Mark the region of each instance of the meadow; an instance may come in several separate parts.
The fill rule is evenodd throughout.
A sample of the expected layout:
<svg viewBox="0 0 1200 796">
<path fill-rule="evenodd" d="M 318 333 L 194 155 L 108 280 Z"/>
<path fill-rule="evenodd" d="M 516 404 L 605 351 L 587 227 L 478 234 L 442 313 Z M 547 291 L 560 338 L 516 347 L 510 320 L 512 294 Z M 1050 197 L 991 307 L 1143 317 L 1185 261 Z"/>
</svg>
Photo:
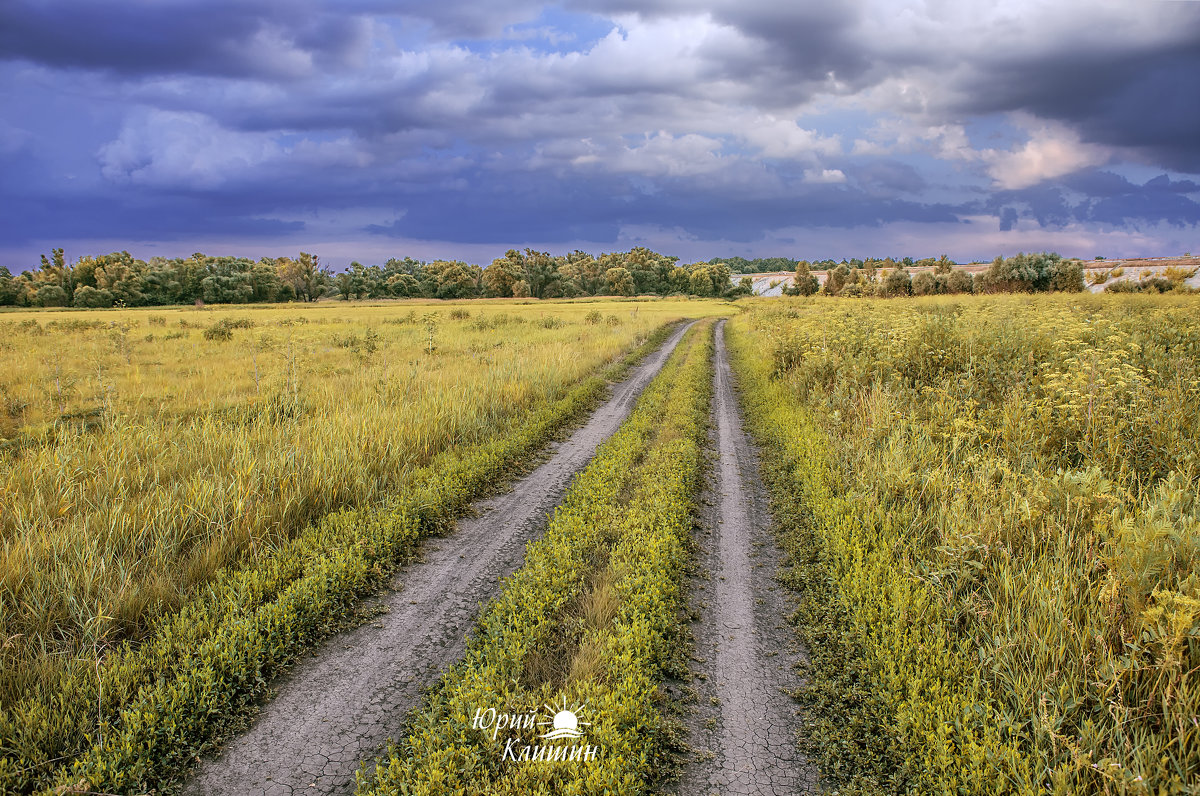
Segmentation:
<svg viewBox="0 0 1200 796">
<path fill-rule="evenodd" d="M 424 537 L 443 532 L 477 500 L 517 473 L 683 319 L 722 315 L 746 423 L 758 446 L 785 565 L 778 578 L 801 598 L 792 622 L 811 655 L 797 699 L 797 738 L 832 790 L 844 794 L 1190 794 L 1200 790 L 1200 313 L 1188 295 L 949 295 L 914 299 L 779 298 L 722 303 L 684 300 L 355 304 L 0 314 L 0 632 L 0 792 L 148 792 L 172 783 L 216 740 L 233 731 L 295 657 L 356 618 L 362 597 L 379 590 Z M 623 424 L 573 482 L 523 563 L 484 608 L 464 654 L 431 689 L 384 756 L 359 772 L 359 793 L 643 793 L 662 784 L 681 741 L 662 689 L 665 679 L 688 679 L 687 582 L 705 466 L 713 369 L 713 325 L 702 320 L 688 332 Z M 503 737 L 471 726 L 480 705 L 528 716 L 548 705 L 586 706 L 594 760 L 509 765 Z M 539 727 L 520 727 L 511 735 L 537 755 Z"/>
<path fill-rule="evenodd" d="M 5 781 L 27 785 L 117 733 L 111 725 L 145 685 L 158 679 L 180 646 L 220 635 L 232 599 L 236 612 L 263 606 L 298 582 L 322 555 L 334 559 L 369 536 L 378 513 L 403 516 L 404 540 L 423 517 L 443 522 L 592 401 L 604 386 L 597 374 L 643 344 L 653 343 L 671 320 L 720 310 L 696 303 L 595 301 L 578 303 L 474 302 L 469 308 L 442 303 L 344 304 L 206 310 L 27 312 L 0 315 L 1 354 L 0 551 L 0 687 Z M 349 589 L 361 589 L 387 562 L 380 546 L 367 551 Z M 447 472 L 472 488 L 432 489 Z M 183 629 L 180 610 L 199 631 Z"/>
<path fill-rule="evenodd" d="M 765 469 L 790 566 L 784 579 L 805 598 L 796 625 L 814 654 L 808 684 L 799 694 L 809 720 L 803 744 L 842 793 L 1183 794 L 1200 788 L 1200 481 L 1200 313 L 1188 298 L 995 296 L 901 302 L 762 301 L 730 322 L 734 357 L 753 434 L 764 448 Z"/>
</svg>

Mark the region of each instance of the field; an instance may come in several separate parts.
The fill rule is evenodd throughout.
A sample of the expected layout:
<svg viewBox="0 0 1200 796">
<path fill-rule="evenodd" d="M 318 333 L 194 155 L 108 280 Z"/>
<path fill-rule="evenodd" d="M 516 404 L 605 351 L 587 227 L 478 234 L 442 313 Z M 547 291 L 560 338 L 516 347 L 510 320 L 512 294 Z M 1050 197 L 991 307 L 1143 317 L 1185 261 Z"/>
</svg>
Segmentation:
<svg viewBox="0 0 1200 796">
<path fill-rule="evenodd" d="M 158 624 L 192 599 L 212 598 L 208 586 L 222 569 L 264 570 L 302 530 L 340 510 L 363 509 L 418 489 L 428 470 L 445 471 L 479 446 L 524 432 L 534 414 L 584 387 L 593 395 L 602 385 L 587 380 L 673 319 L 716 307 L 671 301 L 551 304 L 475 303 L 468 308 L 442 304 L 343 305 L 209 311 L 15 313 L 2 316 L 4 369 L 0 384 L 5 452 L 0 473 L 0 630 L 5 640 L 0 666 L 6 775 L 67 756 L 100 739 L 110 712 L 120 709 L 125 683 L 104 693 L 97 662 L 163 630 Z M 270 586 L 275 591 L 300 574 L 292 571 Z"/>
<path fill-rule="evenodd" d="M 1200 507 L 1197 503 L 1200 439 L 1200 319 L 1190 301 L 1014 298 L 903 303 L 761 303 L 734 321 L 735 363 L 742 373 L 753 427 L 768 456 L 771 483 L 793 563 L 792 585 L 807 596 L 799 627 L 813 649 L 812 679 L 803 698 L 815 718 L 808 748 L 842 784 L 882 793 L 1191 793 L 1200 785 Z"/>
<path fill-rule="evenodd" d="M 0 451 L 0 792 L 245 794 L 289 792 L 390 794 L 811 792 L 854 794 L 1186 794 L 1200 792 L 1200 316 L 1188 295 L 1069 295 L 911 298 L 408 303 L 1 314 Z"/>
</svg>

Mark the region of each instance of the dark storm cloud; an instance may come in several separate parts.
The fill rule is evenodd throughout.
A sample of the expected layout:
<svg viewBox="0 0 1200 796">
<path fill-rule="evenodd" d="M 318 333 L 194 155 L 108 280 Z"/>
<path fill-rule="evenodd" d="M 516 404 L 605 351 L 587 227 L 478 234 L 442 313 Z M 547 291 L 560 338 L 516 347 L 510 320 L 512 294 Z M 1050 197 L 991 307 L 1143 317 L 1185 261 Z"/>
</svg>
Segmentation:
<svg viewBox="0 0 1200 796">
<path fill-rule="evenodd" d="M 789 196 L 766 198 L 736 198 L 692 190 L 688 181 L 665 180 L 653 195 L 633 190 L 628 182 L 601 175 L 593 179 L 559 183 L 525 180 L 472 181 L 472 191 L 429 192 L 407 206 L 405 216 L 393 222 L 366 226 L 369 233 L 398 237 L 460 240 L 470 242 L 520 239 L 559 243 L 577 240 L 613 240 L 622 227 L 645 225 L 680 230 L 695 239 L 745 241 L 756 239 L 772 230 L 792 226 L 823 226 L 841 228 L 879 225 L 892 222 L 957 222 L 956 209 L 947 205 L 875 198 L 847 186 L 815 185 Z"/>
<path fill-rule="evenodd" d="M 0 0 L 0 74 L 29 82 L 23 93 L 56 92 L 78 106 L 83 130 L 89 102 L 107 109 L 105 131 L 45 133 L 49 122 L 0 112 L 0 160 L 12 189 L 0 185 L 0 238 L 107 237 L 167 238 L 202 233 L 270 237 L 304 229 L 295 218 L 346 210 L 347 232 L 465 242 L 615 240 L 622 229 L 646 224 L 700 239 L 751 240 L 782 228 L 945 223 L 984 213 L 1012 231 L 1023 217 L 1051 230 L 1076 225 L 1196 224 L 1196 181 L 1158 178 L 1139 186 L 1112 172 L 1070 169 L 1131 160 L 1177 172 L 1200 172 L 1200 110 L 1194 76 L 1200 73 L 1200 3 L 934 3 L 881 0 L 787 3 L 764 0 L 567 0 L 565 7 L 524 0 L 497 3 L 361 0 Z M 512 25 L 558 25 L 571 47 L 545 49 L 513 34 Z M 981 128 L 1042 137 L 1024 151 L 1020 139 L 992 145 L 953 134 L 982 118 Z M 884 119 L 898 122 L 892 139 L 856 150 L 853 143 Z"/>
<path fill-rule="evenodd" d="M 1018 191 L 1006 191 L 995 194 L 985 203 L 987 211 L 999 216 L 1002 230 L 1012 229 L 1019 217 L 1035 219 L 1044 228 L 1062 228 L 1073 222 L 1096 223 L 1122 228 L 1162 222 L 1182 227 L 1200 223 L 1200 203 L 1185 195 L 1200 192 L 1200 185 L 1188 180 L 1172 180 L 1165 174 L 1139 185 L 1111 172 L 1101 171 L 1084 171 L 1062 180 L 1062 185 L 1042 185 Z M 1063 188 L 1088 194 L 1081 199 L 1072 200 Z"/>
<path fill-rule="evenodd" d="M 188 74 L 292 79 L 310 71 L 312 67 L 340 67 L 363 42 L 363 19 L 342 14 L 336 7 L 326 10 L 314 2 L 283 3 L 264 0 L 188 0 L 170 3 L 153 0 L 125 0 L 121 2 L 8 0 L 0 6 L 0 60 L 23 60 L 54 68 L 78 68 L 104 70 L 126 75 Z"/>
<path fill-rule="evenodd" d="M 1178 23 L 1186 30 L 1185 40 L 1124 52 L 1103 48 L 1062 48 L 1028 59 L 1005 61 L 991 58 L 966 81 L 964 94 L 970 98 L 957 107 L 972 114 L 1023 110 L 1042 118 L 1065 122 L 1080 131 L 1085 142 L 1137 149 L 1162 167 L 1191 172 L 1200 170 L 1200 88 L 1196 82 L 1200 71 L 1200 3 L 1193 3 L 1191 14 L 1182 16 Z"/>
<path fill-rule="evenodd" d="M 176 240 L 182 238 L 211 235 L 268 238 L 296 233 L 304 229 L 303 222 L 257 217 L 258 203 L 217 204 L 200 197 L 172 196 L 136 197 L 114 196 L 110 193 L 103 196 L 25 197 L 20 201 L 5 201 L 4 244 L 17 245 L 37 240 L 66 241 L 74 239 Z M 17 264 L 23 267 L 32 263 Z"/>
</svg>

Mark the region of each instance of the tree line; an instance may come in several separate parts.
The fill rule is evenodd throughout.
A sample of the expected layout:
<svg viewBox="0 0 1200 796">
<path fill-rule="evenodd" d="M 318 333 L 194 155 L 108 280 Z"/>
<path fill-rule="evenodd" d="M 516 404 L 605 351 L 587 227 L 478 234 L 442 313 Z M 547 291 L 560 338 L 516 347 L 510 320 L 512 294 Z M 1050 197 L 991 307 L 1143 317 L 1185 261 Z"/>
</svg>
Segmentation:
<svg viewBox="0 0 1200 796">
<path fill-rule="evenodd" d="M 147 261 L 138 260 L 125 251 L 82 258 L 72 263 L 66 262 L 63 249 L 53 249 L 51 256 L 42 256 L 39 268 L 14 275 L 0 265 L 0 305 L 23 306 L 103 308 L 117 306 L 149 306 L 193 303 L 197 301 L 216 304 L 293 301 L 313 301 L 328 293 L 333 277 L 314 254 L 301 253 L 298 258 L 265 258 L 255 261 L 244 258 L 210 256 L 197 253 L 188 258 L 152 258 Z"/>
<path fill-rule="evenodd" d="M 680 265 L 677 257 L 662 255 L 640 246 L 629 251 L 592 255 L 578 250 L 560 257 L 532 250 L 510 250 L 486 268 L 459 261 L 402 259 L 392 258 L 382 265 L 351 264 L 344 272 L 334 274 L 312 254 L 256 260 L 195 254 L 188 258 L 137 260 L 127 252 L 85 257 L 68 264 L 61 248 L 42 258 L 39 268 L 15 275 L 0 266 L 0 306 L 80 307 L 148 306 L 196 303 L 221 304 L 310 301 L 325 297 L 348 299 L 417 298 L 455 299 L 484 297 L 549 298 L 607 295 L 692 295 L 704 297 L 732 297 L 751 293 L 748 279 L 733 286 L 730 268 L 722 262 Z"/>
<path fill-rule="evenodd" d="M 909 256 L 901 258 L 856 258 L 837 260 L 829 259 L 808 261 L 779 257 L 748 259 L 738 256 L 711 259 L 709 264 L 724 263 L 729 267 L 732 274 L 746 274 L 794 271 L 802 261 L 810 270 L 827 271 L 845 265 L 849 269 L 871 267 L 889 269 L 897 267 L 914 268 L 929 268 L 941 263 L 958 264 L 942 254 L 941 258 L 927 258 L 916 260 Z"/>
<path fill-rule="evenodd" d="M 803 260 L 797 262 L 793 284 L 784 289 L 785 294 L 806 296 L 817 295 L 863 297 L 871 296 L 892 297 L 915 295 L 1014 292 L 1081 292 L 1085 289 L 1083 262 L 1077 259 L 1067 259 L 1056 253 L 1023 253 L 1007 258 L 999 256 L 979 275 L 953 268 L 956 264 L 944 255 L 914 262 L 907 258 L 898 262 L 890 258 L 843 261 L 835 264 L 823 263 L 814 264 L 827 272 L 823 285 L 812 272 L 815 265 Z M 907 269 L 913 266 L 925 268 L 914 275 Z"/>
<path fill-rule="evenodd" d="M 659 254 L 642 246 L 628 251 L 593 255 L 578 250 L 558 257 L 531 249 L 509 251 L 485 268 L 460 261 L 391 258 L 381 266 L 353 262 L 343 273 L 332 273 L 313 254 L 255 260 L 194 254 L 188 258 L 137 260 L 124 251 L 67 262 L 61 248 L 42 258 L 39 268 L 14 275 L 0 266 L 0 305 L 103 308 L 202 303 L 223 304 L 312 301 L 325 297 L 348 299 L 421 298 L 456 299 L 485 297 L 550 298 L 591 296 L 684 295 L 731 298 L 752 292 L 748 277 L 733 283 L 734 274 L 778 270 L 789 263 L 795 272 L 794 283 L 783 291 L 790 295 L 875 296 L 926 295 L 989 292 L 1083 291 L 1083 262 L 1053 253 L 1025 254 L 996 258 L 986 271 L 974 276 L 945 256 L 920 260 L 884 258 L 815 261 L 766 258 L 751 260 L 739 258 L 680 264 L 677 257 Z M 823 285 L 812 272 L 818 270 L 827 273 Z"/>
</svg>

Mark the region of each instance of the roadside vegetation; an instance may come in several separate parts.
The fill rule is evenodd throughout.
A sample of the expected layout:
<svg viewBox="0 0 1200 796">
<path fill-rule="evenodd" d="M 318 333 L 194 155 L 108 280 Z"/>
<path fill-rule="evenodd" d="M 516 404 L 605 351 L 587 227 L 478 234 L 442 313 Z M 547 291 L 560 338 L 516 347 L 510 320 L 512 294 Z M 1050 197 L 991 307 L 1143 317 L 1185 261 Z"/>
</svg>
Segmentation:
<svg viewBox="0 0 1200 796">
<path fill-rule="evenodd" d="M 671 733 L 660 716 L 662 672 L 672 658 L 671 643 L 682 604 L 682 577 L 687 558 L 695 492 L 699 484 L 711 392 L 712 323 L 703 322 L 689 332 L 655 381 L 647 388 L 632 415 L 574 481 L 543 537 L 529 546 L 524 566 L 508 579 L 500 596 L 486 608 L 463 660 L 448 672 L 413 718 L 406 737 L 392 747 L 373 771 L 360 774 L 359 794 L 641 794 L 664 754 Z M 479 711 L 546 716 L 545 706 L 577 708 L 585 738 L 560 744 L 539 738 L 549 728 L 536 724 L 511 729 L 474 726 Z M 532 755 L 583 750 L 585 745 L 598 750 L 591 759 L 521 759 L 522 750 L 529 746 Z"/>
<path fill-rule="evenodd" d="M 841 793 L 1182 794 L 1200 790 L 1200 480 L 1200 321 L 1194 302 L 1182 297 L 993 297 L 904 302 L 764 301 L 730 322 L 731 346 L 752 432 L 764 449 L 765 471 L 790 562 L 784 579 L 804 597 L 795 620 L 813 655 L 807 686 L 798 693 L 807 715 L 806 749 Z"/>
<path fill-rule="evenodd" d="M 274 308 L 232 313 L 197 311 L 7 315 L 0 341 L 8 367 L 0 377 L 3 422 L 0 458 L 0 708 L 0 791 L 28 792 L 47 783 L 87 783 L 94 789 L 149 788 L 183 764 L 236 713 L 264 693 L 267 679 L 300 650 L 352 613 L 355 597 L 376 586 L 417 537 L 437 531 L 593 402 L 605 388 L 604 369 L 640 344 L 639 355 L 662 340 L 668 323 L 682 316 L 721 311 L 718 306 L 665 302 L 479 307 L 422 306 Z"/>
<path fill-rule="evenodd" d="M 823 283 L 812 273 L 809 262 L 799 261 L 796 266 L 793 284 L 784 290 L 785 295 L 802 296 L 822 295 L 852 298 L 926 296 L 943 294 L 1081 292 L 1085 289 L 1084 268 L 1081 260 L 1064 258 L 1056 253 L 1020 254 L 1006 258 L 999 255 L 987 269 L 977 274 L 958 268 L 944 255 L 936 260 L 931 258 L 913 263 L 909 257 L 899 263 L 889 258 L 846 261 L 837 264 L 825 263 L 826 275 Z M 908 267 L 921 268 L 915 276 L 909 272 Z"/>
</svg>

